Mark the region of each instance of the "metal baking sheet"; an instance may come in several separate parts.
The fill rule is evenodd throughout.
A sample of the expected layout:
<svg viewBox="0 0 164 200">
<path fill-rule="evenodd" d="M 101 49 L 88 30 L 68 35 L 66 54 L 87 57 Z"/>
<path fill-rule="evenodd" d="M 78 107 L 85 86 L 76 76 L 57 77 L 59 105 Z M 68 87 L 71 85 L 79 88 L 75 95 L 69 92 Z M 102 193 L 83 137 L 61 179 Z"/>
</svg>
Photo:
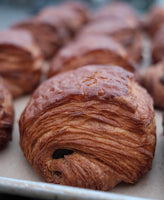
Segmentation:
<svg viewBox="0 0 164 200">
<path fill-rule="evenodd" d="M 57 185 L 45 183 L 34 171 L 24 157 L 22 152 L 19 146 L 19 136 L 18 123 L 19 117 L 22 111 L 26 105 L 28 101 L 29 97 L 23 97 L 18 99 L 14 101 L 15 111 L 15 122 L 13 134 L 13 141 L 9 143 L 6 149 L 0 152 L 0 191 L 10 193 L 36 197 L 42 197 L 48 199 L 79 199 L 109 199 L 113 200 L 118 199 L 122 200 L 127 199 L 136 200 L 141 198 L 156 199 L 163 200 L 164 172 L 164 136 L 162 132 L 162 119 L 160 111 L 156 111 L 157 133 L 157 144 L 154 161 L 153 162 L 152 170 L 149 172 L 134 185 L 122 183 L 109 192 L 100 192 L 96 191 Z M 127 196 L 134 196 L 132 198 Z"/>
</svg>

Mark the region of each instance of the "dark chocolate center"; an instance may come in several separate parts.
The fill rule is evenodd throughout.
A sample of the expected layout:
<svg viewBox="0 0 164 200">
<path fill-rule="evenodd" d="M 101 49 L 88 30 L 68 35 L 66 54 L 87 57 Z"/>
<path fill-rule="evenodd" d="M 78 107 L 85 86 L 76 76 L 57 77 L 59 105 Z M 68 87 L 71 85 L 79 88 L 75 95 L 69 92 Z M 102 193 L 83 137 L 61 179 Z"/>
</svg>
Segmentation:
<svg viewBox="0 0 164 200">
<path fill-rule="evenodd" d="M 52 159 L 57 159 L 64 158 L 65 155 L 70 155 L 74 153 L 74 151 L 66 149 L 59 149 L 54 152 L 52 157 L 54 158 Z"/>
</svg>

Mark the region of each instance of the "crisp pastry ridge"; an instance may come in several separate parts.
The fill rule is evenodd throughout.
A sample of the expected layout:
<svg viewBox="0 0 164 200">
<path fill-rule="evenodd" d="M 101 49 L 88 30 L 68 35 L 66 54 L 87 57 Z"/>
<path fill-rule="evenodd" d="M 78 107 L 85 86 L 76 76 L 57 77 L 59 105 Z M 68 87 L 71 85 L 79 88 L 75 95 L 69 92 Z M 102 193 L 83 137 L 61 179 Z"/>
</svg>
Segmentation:
<svg viewBox="0 0 164 200">
<path fill-rule="evenodd" d="M 10 30 L 1 31 L 0 34 L 0 63 L 1 67 L 0 70 L 0 74 L 3 78 L 6 86 L 10 91 L 14 97 L 17 97 L 23 94 L 25 94 L 29 93 L 34 90 L 39 83 L 40 81 L 42 67 L 43 63 L 43 59 L 40 51 L 37 46 L 33 40 L 32 36 L 28 31 L 22 30 L 16 30 L 8 29 Z"/>
<path fill-rule="evenodd" d="M 0 113 L 0 150 L 4 148 L 7 144 L 8 142 L 12 140 L 12 133 L 14 117 L 14 110 L 13 108 L 12 97 L 10 93 L 5 86 L 3 81 L 1 77 L 0 79 L 0 108 L 1 106 Z"/>
<path fill-rule="evenodd" d="M 75 186 L 100 190 L 109 190 L 122 181 L 129 183 L 134 183 L 151 168 L 156 142 L 156 134 L 153 105 L 152 100 L 148 93 L 134 81 L 133 74 L 117 66 L 96 66 L 87 66 L 55 76 L 40 85 L 38 89 L 34 92 L 19 121 L 20 133 L 20 145 L 26 158 L 30 163 L 38 174 L 40 175 L 48 182 L 65 185 Z"/>
</svg>

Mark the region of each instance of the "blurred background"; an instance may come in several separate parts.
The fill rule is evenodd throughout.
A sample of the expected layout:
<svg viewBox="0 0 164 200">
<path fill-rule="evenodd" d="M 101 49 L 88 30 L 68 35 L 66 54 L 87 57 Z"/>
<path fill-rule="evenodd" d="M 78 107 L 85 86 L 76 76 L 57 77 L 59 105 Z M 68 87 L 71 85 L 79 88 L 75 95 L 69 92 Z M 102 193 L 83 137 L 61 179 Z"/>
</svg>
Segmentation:
<svg viewBox="0 0 164 200">
<path fill-rule="evenodd" d="M 64 2 L 64 0 L 0 0 L 0 29 L 4 29 L 10 25 L 11 24 L 27 17 L 31 15 L 32 15 L 36 14 L 39 10 L 48 5 L 57 4 Z M 125 0 L 123 1 L 127 2 L 134 7 L 141 13 L 142 13 L 146 10 L 153 4 L 155 3 L 160 4 L 164 4 L 164 0 Z M 89 6 L 93 9 L 99 8 L 98 7 L 110 2 L 110 0 L 80 0 L 86 2 L 87 2 Z"/>
</svg>

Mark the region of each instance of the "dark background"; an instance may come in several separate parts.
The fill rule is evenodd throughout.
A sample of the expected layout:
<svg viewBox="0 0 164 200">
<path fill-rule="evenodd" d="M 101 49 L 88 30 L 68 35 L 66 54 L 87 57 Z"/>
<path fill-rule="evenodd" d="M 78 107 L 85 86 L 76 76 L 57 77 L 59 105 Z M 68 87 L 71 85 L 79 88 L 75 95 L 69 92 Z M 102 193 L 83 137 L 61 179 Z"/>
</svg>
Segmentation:
<svg viewBox="0 0 164 200">
<path fill-rule="evenodd" d="M 39 10 L 48 5 L 55 4 L 59 4 L 63 2 L 65 0 L 0 0 L 0 29 L 4 29 L 8 27 L 9 25 L 27 17 L 30 15 L 32 15 L 36 14 Z M 147 9 L 148 9 L 151 4 L 156 3 L 163 3 L 164 5 L 164 0 L 125 0 L 123 1 L 127 2 L 137 9 L 138 11 L 142 13 Z M 110 0 L 83 0 L 83 1 L 88 3 L 88 4 L 92 9 L 96 9 L 100 6 L 110 2 Z"/>
</svg>

